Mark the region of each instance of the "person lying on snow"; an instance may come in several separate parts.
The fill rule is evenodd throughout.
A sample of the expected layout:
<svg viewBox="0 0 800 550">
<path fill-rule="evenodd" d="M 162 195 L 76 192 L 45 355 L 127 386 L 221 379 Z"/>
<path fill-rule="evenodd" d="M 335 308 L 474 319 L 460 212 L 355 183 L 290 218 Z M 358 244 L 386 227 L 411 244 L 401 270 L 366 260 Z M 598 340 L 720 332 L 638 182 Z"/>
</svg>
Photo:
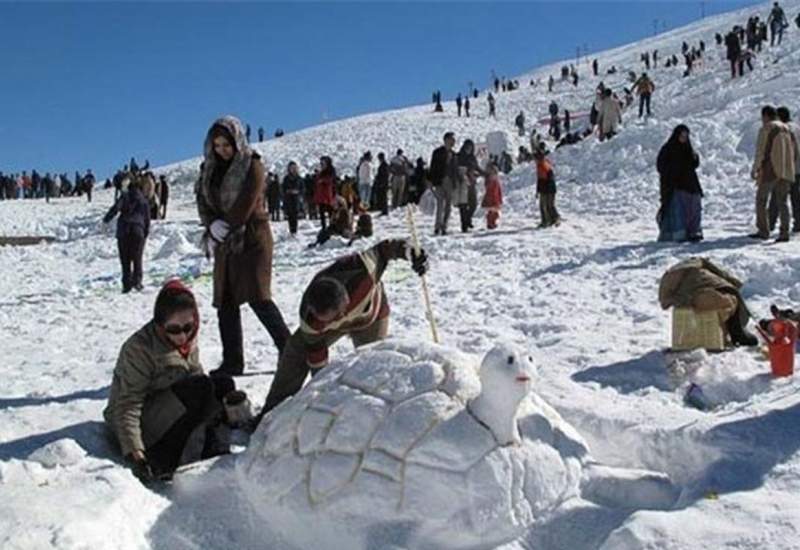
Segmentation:
<svg viewBox="0 0 800 550">
<path fill-rule="evenodd" d="M 357 348 L 387 337 L 389 321 L 389 304 L 381 279 L 389 261 L 405 258 L 409 260 L 414 271 L 421 276 L 426 273 L 428 265 L 427 255 L 421 248 L 418 254 L 405 240 L 394 239 L 383 241 L 363 252 L 342 257 L 316 275 L 303 294 L 299 312 L 300 326 L 292 335 L 279 361 L 277 370 L 259 418 L 283 401 L 297 393 L 302 387 L 309 372 L 315 374 L 327 365 L 330 346 L 343 337 L 349 336 Z"/>
<path fill-rule="evenodd" d="M 250 421 L 249 402 L 244 392 L 237 391 L 231 378 L 211 378 L 204 374 L 200 361 L 197 340 L 199 329 L 199 314 L 195 299 L 191 291 L 178 280 L 170 280 L 163 286 L 156 299 L 153 318 L 123 344 L 114 371 L 108 404 L 103 414 L 107 426 L 118 443 L 123 455 L 137 477 L 144 482 L 169 479 L 184 458 L 184 463 L 229 452 L 228 444 L 222 440 L 223 424 L 238 425 Z"/>
</svg>

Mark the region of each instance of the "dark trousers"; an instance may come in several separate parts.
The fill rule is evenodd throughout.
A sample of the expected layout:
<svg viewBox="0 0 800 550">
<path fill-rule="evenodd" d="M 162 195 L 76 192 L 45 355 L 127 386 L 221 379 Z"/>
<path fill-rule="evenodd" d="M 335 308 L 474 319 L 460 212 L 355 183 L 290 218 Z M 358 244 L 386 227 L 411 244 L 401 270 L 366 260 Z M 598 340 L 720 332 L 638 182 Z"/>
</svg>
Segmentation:
<svg viewBox="0 0 800 550">
<path fill-rule="evenodd" d="M 285 351 L 281 356 L 277 370 L 261 413 L 263 415 L 287 398 L 297 393 L 301 388 L 311 370 L 307 362 L 307 351 L 299 328 L 289 339 Z M 389 317 L 377 320 L 364 329 L 347 333 L 342 332 L 328 339 L 327 343 L 330 347 L 343 336 L 349 335 L 355 347 L 359 347 L 385 338 L 388 333 Z M 316 374 L 315 370 L 312 375 Z"/>
<path fill-rule="evenodd" d="M 186 377 L 168 388 L 183 405 L 186 411 L 158 441 L 145 450 L 148 461 L 155 473 L 172 472 L 179 466 L 181 456 L 191 434 L 199 425 L 210 420 L 212 416 L 221 412 L 221 402 L 224 395 L 235 388 L 233 380 L 229 378 L 212 379 L 204 375 Z M 211 447 L 210 439 L 207 435 L 202 455 L 205 459 Z"/>
<path fill-rule="evenodd" d="M 791 186 L 789 195 L 790 201 L 792 220 L 792 232 L 800 232 L 800 175 L 798 175 Z M 770 231 L 774 231 L 779 215 L 779 204 L 775 192 L 770 195 L 768 210 L 769 210 L 769 223 Z"/>
<path fill-rule="evenodd" d="M 280 207 L 279 203 L 269 204 L 269 209 L 270 217 L 271 221 L 280 221 Z"/>
<path fill-rule="evenodd" d="M 333 210 L 332 206 L 325 204 L 318 205 L 320 223 L 323 230 L 327 227 L 327 224 L 331 221 Z"/>
<path fill-rule="evenodd" d="M 651 95 L 648 93 L 644 93 L 640 95 L 639 113 L 639 117 L 642 117 L 646 106 L 647 116 L 651 116 L 651 110 L 650 106 L 651 100 Z"/>
<path fill-rule="evenodd" d="M 469 208 L 468 204 L 459 205 L 459 214 L 462 232 L 468 232 L 470 227 Z"/>
<path fill-rule="evenodd" d="M 86 190 L 87 198 L 89 203 L 91 203 L 92 199 L 92 187 L 88 187 Z"/>
<path fill-rule="evenodd" d="M 122 283 L 123 291 L 129 291 L 131 288 L 142 285 L 142 259 L 145 242 L 145 238 L 140 231 L 131 231 L 124 237 L 117 239 L 118 249 L 122 270 Z"/>
<path fill-rule="evenodd" d="M 298 197 L 295 195 L 290 195 L 286 197 L 284 204 L 286 216 L 288 221 L 290 233 L 293 235 L 296 234 L 298 225 Z"/>
<path fill-rule="evenodd" d="M 243 335 L 242 331 L 240 306 L 226 300 L 217 310 L 220 334 L 223 350 L 223 363 L 219 368 L 218 372 L 232 376 L 242 374 L 244 369 Z M 273 301 L 267 300 L 260 302 L 250 302 L 249 305 L 271 337 L 280 355 L 282 353 L 290 333 L 278 308 Z"/>
</svg>

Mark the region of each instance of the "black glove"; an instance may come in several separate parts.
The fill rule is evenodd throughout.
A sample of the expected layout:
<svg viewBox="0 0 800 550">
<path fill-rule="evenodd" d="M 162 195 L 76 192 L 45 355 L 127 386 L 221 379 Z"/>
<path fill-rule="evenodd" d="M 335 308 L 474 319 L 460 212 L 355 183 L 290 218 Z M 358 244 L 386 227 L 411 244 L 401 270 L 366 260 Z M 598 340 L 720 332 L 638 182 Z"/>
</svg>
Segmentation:
<svg viewBox="0 0 800 550">
<path fill-rule="evenodd" d="M 423 276 L 428 270 L 428 259 L 424 249 L 420 249 L 418 254 L 412 247 L 410 254 L 411 254 L 411 262 L 412 268 L 419 276 Z"/>
<path fill-rule="evenodd" d="M 127 460 L 131 469 L 133 474 L 144 484 L 146 484 L 155 481 L 156 477 L 153 472 L 147 460 L 135 460 L 131 455 L 127 455 Z"/>
</svg>

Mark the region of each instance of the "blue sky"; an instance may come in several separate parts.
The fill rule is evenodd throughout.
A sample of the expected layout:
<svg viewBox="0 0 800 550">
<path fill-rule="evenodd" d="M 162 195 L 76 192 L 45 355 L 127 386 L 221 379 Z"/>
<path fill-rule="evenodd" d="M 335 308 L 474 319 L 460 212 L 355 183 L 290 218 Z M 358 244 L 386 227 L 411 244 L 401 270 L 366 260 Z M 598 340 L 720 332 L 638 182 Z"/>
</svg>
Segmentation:
<svg viewBox="0 0 800 550">
<path fill-rule="evenodd" d="M 72 172 L 92 168 L 104 178 L 133 155 L 156 166 L 199 155 L 208 125 L 220 114 L 233 113 L 256 128 L 262 124 L 269 135 L 279 126 L 288 132 L 337 118 L 427 102 L 433 89 L 441 89 L 446 99 L 465 89 L 469 80 L 484 88 L 493 68 L 500 75 L 514 76 L 548 62 L 574 57 L 579 44 L 595 52 L 652 35 L 654 19 L 660 28 L 673 28 L 701 18 L 701 2 L 562 2 L 310 3 L 0 3 L 4 43 L 0 51 L 0 172 L 31 170 Z M 757 3 L 755 1 L 704 2 L 706 16 Z"/>
</svg>

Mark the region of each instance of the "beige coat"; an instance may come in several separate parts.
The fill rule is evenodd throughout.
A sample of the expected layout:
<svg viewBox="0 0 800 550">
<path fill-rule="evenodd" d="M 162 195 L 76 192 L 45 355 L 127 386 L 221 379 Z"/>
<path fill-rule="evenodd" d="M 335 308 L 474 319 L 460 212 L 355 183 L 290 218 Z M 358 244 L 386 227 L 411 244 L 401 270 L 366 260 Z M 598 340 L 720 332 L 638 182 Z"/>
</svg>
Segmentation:
<svg viewBox="0 0 800 550">
<path fill-rule="evenodd" d="M 741 326 L 746 326 L 750 316 L 739 291 L 743 285 L 741 281 L 706 258 L 695 257 L 684 260 L 673 266 L 662 276 L 659 288 L 659 301 L 663 310 L 672 307 L 690 307 L 698 311 L 719 310 L 727 310 L 726 318 L 735 311 L 739 312 Z"/>
<path fill-rule="evenodd" d="M 795 160 L 798 155 L 798 147 L 795 135 L 789 126 L 779 121 L 771 121 L 761 127 L 757 136 L 756 152 L 752 172 L 754 177 L 759 183 L 779 181 L 794 181 L 796 170 Z"/>
<path fill-rule="evenodd" d="M 109 401 L 104 413 L 106 422 L 118 439 L 124 456 L 135 450 L 144 451 L 158 441 L 174 423 L 179 418 L 185 413 L 185 408 L 180 401 L 168 388 L 176 382 L 189 376 L 202 374 L 203 370 L 199 360 L 199 353 L 196 345 L 185 360 L 176 348 L 167 344 L 157 335 L 155 323 L 151 321 L 129 338 L 122 346 L 114 372 Z"/>
<path fill-rule="evenodd" d="M 598 112 L 598 124 L 603 135 L 607 134 L 611 132 L 617 133 L 619 129 L 619 124 L 621 121 L 621 108 L 618 100 L 612 96 L 602 99 Z"/>
</svg>

